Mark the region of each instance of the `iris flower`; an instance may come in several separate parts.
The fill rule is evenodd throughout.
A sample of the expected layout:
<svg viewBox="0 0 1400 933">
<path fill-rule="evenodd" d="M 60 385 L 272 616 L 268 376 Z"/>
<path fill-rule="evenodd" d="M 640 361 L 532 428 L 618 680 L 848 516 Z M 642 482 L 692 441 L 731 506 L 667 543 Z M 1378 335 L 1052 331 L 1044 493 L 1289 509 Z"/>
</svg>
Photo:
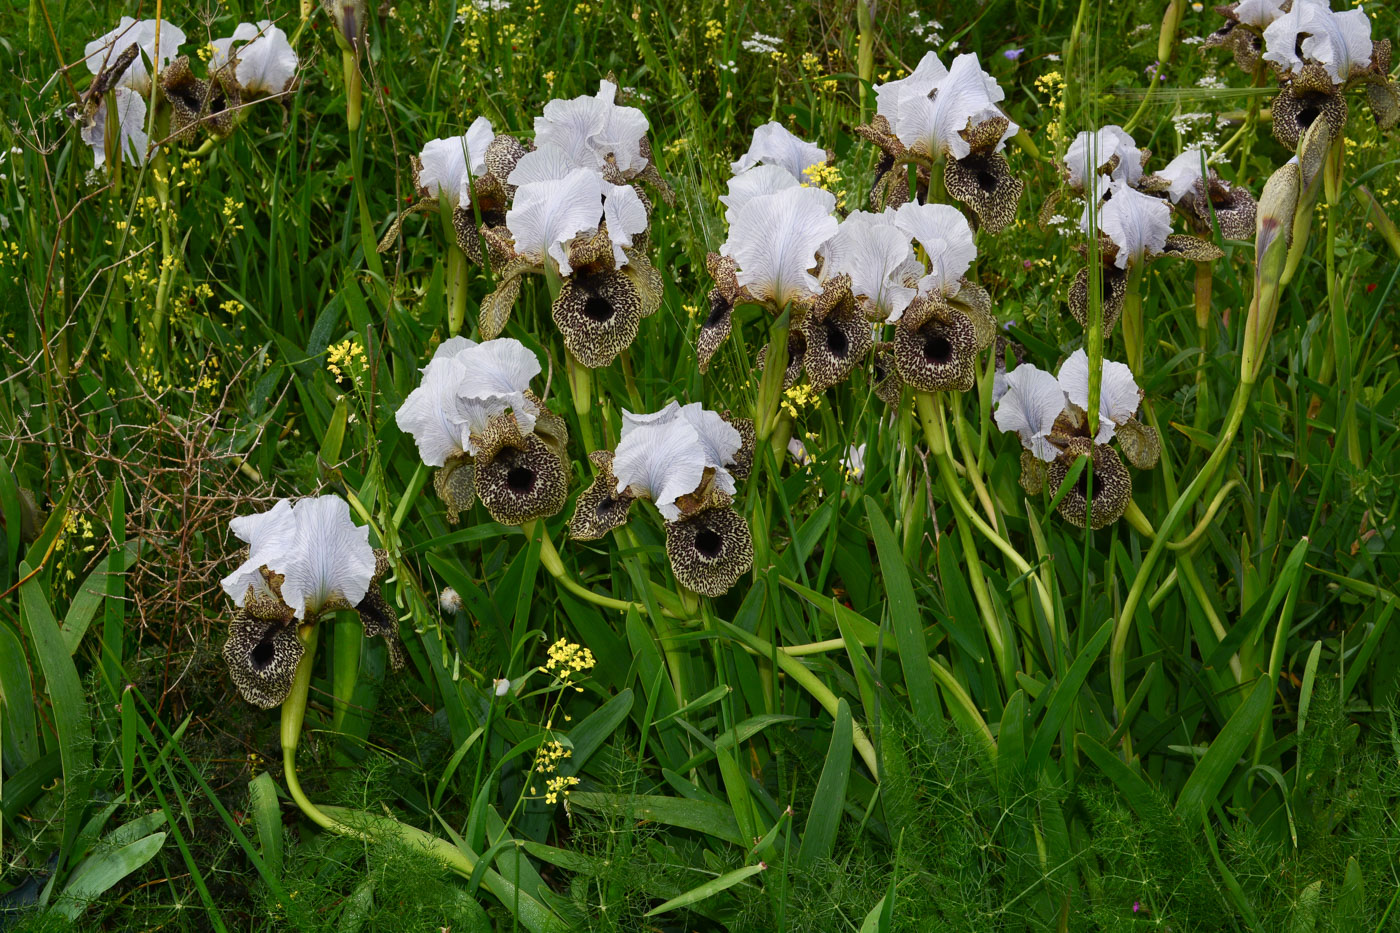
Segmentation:
<svg viewBox="0 0 1400 933">
<path fill-rule="evenodd" d="M 949 196 L 967 205 L 977 217 L 979 226 L 994 234 L 1010 224 L 1024 186 L 1012 173 L 1003 151 L 1006 141 L 1020 129 L 998 107 L 1006 94 L 983 68 L 975 54 L 958 55 L 948 69 L 930 51 L 908 77 L 876 86 L 877 114 L 870 124 L 857 127 L 858 134 L 880 147 L 883 153 L 871 193 L 871 209 L 902 204 L 909 196 L 903 165 L 917 165 L 921 188 L 926 189 L 933 165 L 944 164 L 944 184 Z"/>
<path fill-rule="evenodd" d="M 298 67 L 298 57 L 292 48 L 284 31 L 269 20 L 261 20 L 256 23 L 240 23 L 229 37 L 216 39 L 211 42 L 212 52 L 209 62 L 210 74 L 232 67 L 232 76 L 244 98 L 251 98 L 281 94 L 290 87 Z"/>
<path fill-rule="evenodd" d="M 102 74 L 131 44 L 138 46 L 138 53 L 120 75 L 115 77 L 115 86 L 127 88 L 144 97 L 150 97 L 152 90 L 151 65 L 157 63 L 161 70 L 176 57 L 179 48 L 186 40 L 186 35 L 180 28 L 167 21 L 150 19 L 138 21 L 124 15 L 116 28 L 85 46 L 85 62 L 94 75 Z M 159 31 L 159 48 L 157 51 L 157 31 Z"/>
<path fill-rule="evenodd" d="M 1117 437 L 1119 448 L 1135 468 L 1152 469 L 1158 460 L 1161 446 L 1155 430 L 1135 419 L 1142 395 L 1127 365 L 1104 360 L 1101 378 L 1098 435 L 1089 436 L 1087 415 L 1089 366 L 1086 353 L 1081 348 L 1065 361 L 1057 377 L 1026 363 L 1006 374 L 1006 390 L 997 403 L 993 417 L 1000 431 L 1017 434 L 1022 442 L 1021 484 L 1031 495 L 1043 490 L 1047 475 L 1052 489 L 1058 489 L 1079 455 L 1090 456 L 1090 465 L 1081 479 L 1060 501 L 1058 509 L 1063 518 L 1082 529 L 1088 521 L 1097 530 L 1121 518 L 1131 497 L 1131 478 L 1110 441 Z M 1090 469 L 1092 473 L 1092 516 L 1086 491 Z"/>
<path fill-rule="evenodd" d="M 449 205 L 457 245 L 473 263 L 483 264 L 482 235 L 486 235 L 488 246 L 504 231 L 505 215 L 515 188 L 507 183 L 507 179 L 527 150 L 516 138 L 505 134 L 496 134 L 488 118 L 479 115 L 470 125 L 465 135 L 430 140 L 413 160 L 414 185 L 419 195 L 418 210 L 436 210 L 440 200 Z M 404 212 L 380 242 L 385 243 L 397 237 Z"/>
<path fill-rule="evenodd" d="M 188 56 L 181 55 L 161 71 L 159 78 L 162 91 L 171 108 L 170 127 L 176 138 L 185 143 L 191 142 L 200 126 L 218 136 L 227 136 L 236 126 L 235 113 L 241 102 L 241 91 L 235 76 L 236 70 L 226 69 L 212 70 L 210 79 L 199 79 L 191 68 Z"/>
<path fill-rule="evenodd" d="M 110 148 L 114 156 L 119 156 L 132 165 L 139 166 L 146 161 L 149 142 L 145 129 L 147 114 L 147 104 L 140 94 L 126 87 L 117 87 L 111 93 L 117 112 L 116 124 L 118 136 Z M 96 166 L 101 168 L 106 162 L 108 150 L 107 128 L 108 100 L 103 96 L 81 128 L 81 137 L 93 150 Z"/>
<path fill-rule="evenodd" d="M 562 420 L 547 409 L 529 389 L 529 382 L 542 371 L 537 357 L 519 342 L 508 337 L 479 343 L 456 336 L 441 344 L 423 372 L 422 380 L 395 414 L 400 429 L 413 436 L 424 464 L 438 468 L 433 484 L 452 522 L 479 497 L 493 519 L 504 524 L 518 524 L 559 512 L 568 491 L 564 454 L 568 436 Z"/>
<path fill-rule="evenodd" d="M 750 148 L 745 154 L 731 164 L 731 172 L 738 178 L 757 166 L 764 165 L 782 168 L 795 180 L 799 182 L 807 177 L 807 170 L 814 165 L 820 165 L 828 161 L 830 155 L 822 147 L 801 139 L 777 122 L 770 122 L 757 128 L 752 136 Z"/>
<path fill-rule="evenodd" d="M 1257 206 L 1254 198 L 1245 188 L 1231 184 L 1220 177 L 1212 167 L 1202 168 L 1206 158 L 1201 149 L 1186 149 L 1162 170 L 1144 181 L 1143 189 L 1164 194 L 1179 213 L 1183 215 L 1194 232 L 1201 236 L 1210 236 L 1213 228 L 1212 217 L 1218 222 L 1223 236 L 1229 239 L 1250 239 L 1254 233 Z"/>
<path fill-rule="evenodd" d="M 246 558 L 221 584 L 237 608 L 223 652 L 234 682 L 244 699 L 263 708 L 275 707 L 286 698 L 304 649 L 297 629 L 315 624 L 328 612 L 355 609 L 368 635 L 383 635 L 389 646 L 390 659 L 395 669 L 402 667 L 403 657 L 397 634 L 397 618 L 378 589 L 388 567 L 384 553 L 370 548 L 367 527 L 354 525 L 344 499 L 330 495 L 296 501 L 280 500 L 270 511 L 234 518 L 229 529 L 248 546 Z"/>
<path fill-rule="evenodd" d="M 658 412 L 642 415 L 624 411 L 620 439 L 615 452 L 599 451 L 591 455 L 598 472 L 592 485 L 580 495 L 570 527 L 571 536 L 581 540 L 595 539 L 626 523 L 631 504 L 638 499 L 650 499 L 666 521 L 667 552 L 677 580 L 688 589 L 709 596 L 723 595 L 752 566 L 753 544 L 745 520 L 730 507 L 737 480 L 747 474 L 753 451 L 752 423 L 732 421 L 695 403 L 683 406 L 674 401 Z"/>
</svg>

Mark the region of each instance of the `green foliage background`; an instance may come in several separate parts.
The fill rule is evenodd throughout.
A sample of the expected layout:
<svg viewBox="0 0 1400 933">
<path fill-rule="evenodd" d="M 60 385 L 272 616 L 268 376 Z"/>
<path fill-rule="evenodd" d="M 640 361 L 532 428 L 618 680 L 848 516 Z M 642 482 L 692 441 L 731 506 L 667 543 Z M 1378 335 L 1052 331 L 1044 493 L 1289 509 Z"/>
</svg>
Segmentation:
<svg viewBox="0 0 1400 933">
<path fill-rule="evenodd" d="M 863 205 L 877 156 L 851 129 L 863 118 L 854 3 L 515 1 L 491 12 L 433 1 L 372 9 L 361 140 L 347 138 L 341 61 L 328 17 L 317 12 L 296 40 L 304 70 L 292 95 L 252 108 L 235 136 L 203 153 L 172 146 L 168 215 L 135 169 L 100 175 L 64 111 L 88 80 L 81 48 L 134 6 L 37 0 L 0 11 L 0 57 L 8 71 L 0 187 L 0 420 L 5 559 L 0 566 L 0 745 L 3 757 L 0 929 L 538 929 L 506 889 L 538 902 L 559 927 L 598 930 L 1386 930 L 1400 926 L 1399 630 L 1396 625 L 1397 268 L 1382 216 L 1400 202 L 1396 147 L 1353 98 L 1342 198 L 1317 214 L 1304 263 L 1284 296 L 1262 374 L 1225 467 L 1173 536 L 1189 541 L 1143 571 L 1151 538 L 1126 522 L 1084 535 L 1019 490 L 1019 445 L 994 430 L 977 395 L 960 399 L 999 519 L 1052 597 L 1053 615 L 1041 613 L 1024 576 L 983 539 L 963 538 L 931 463 L 906 452 L 862 377 L 803 406 L 797 423 L 814 460 L 748 497 L 774 496 L 773 565 L 678 621 L 657 516 L 634 509 L 633 541 L 565 542 L 566 510 L 531 534 L 493 524 L 481 507 L 451 528 L 393 414 L 445 330 L 445 239 L 433 215 L 414 216 L 382 256 L 374 245 L 414 197 L 409 160 L 431 138 L 461 133 L 477 114 L 524 136 L 546 100 L 591 92 L 611 73 L 649 117 L 656 158 L 678 201 L 656 209 L 651 242 L 667 293 L 622 365 L 597 372 L 599 436 L 615 435 L 618 408 L 652 411 L 674 398 L 747 414 L 757 388 L 751 362 L 770 322 L 757 308 L 740 309 L 733 337 L 703 377 L 692 350 L 710 287 L 703 258 L 725 238 L 719 196 L 754 127 L 773 118 L 833 151 L 847 209 Z M 1166 80 L 1144 104 L 1164 3 L 1067 5 L 991 0 L 983 5 L 879 3 L 874 25 L 876 81 L 908 72 L 925 52 L 977 51 L 1044 158 L 1012 148 L 1012 166 L 1028 184 L 1014 228 L 979 240 L 978 277 L 1028 359 L 1049 370 L 1084 338 L 1064 306 L 1082 237 L 1034 219 L 1060 182 L 1053 159 L 1078 129 L 1130 121 L 1157 168 L 1208 132 L 1222 144 L 1271 92 L 1190 41 L 1220 26 L 1218 14 L 1186 5 Z M 402 676 L 387 674 L 383 645 L 361 641 L 354 617 L 325 623 L 298 768 L 311 799 L 418 826 L 468 853 L 477 877 L 452 876 L 414 843 L 319 832 L 285 793 L 276 716 L 239 701 L 218 654 L 230 608 L 217 586 L 235 553 L 228 518 L 322 488 L 356 495 L 413 572 L 392 585 L 411 662 Z M 1138 376 L 1165 436 L 1162 466 L 1133 476 L 1135 503 L 1157 524 L 1217 445 L 1238 380 L 1241 331 L 1253 288 L 1253 245 L 1222 241 L 1209 327 L 1196 326 L 1191 267 L 1158 262 L 1146 278 L 1147 364 Z M 547 291 L 531 282 L 507 332 L 551 360 L 549 401 L 573 417 Z M 268 15 L 295 32 L 299 10 L 235 1 L 162 11 L 198 43 Z M 527 677 L 558 638 L 586 646 L 598 660 L 578 691 L 550 689 L 539 672 L 498 702 L 492 679 Z M 533 752 L 550 737 L 567 741 L 579 788 L 555 806 L 530 793 Z M 1288 155 L 1263 129 L 1233 145 L 1221 173 L 1255 192 Z M 1108 634 L 1140 572 L 1147 574 L 1124 656 L 1131 715 L 1120 719 L 1110 692 Z M 635 606 L 603 609 L 557 586 L 540 562 L 547 533 L 575 581 Z M 155 317 L 165 234 L 180 246 L 165 319 Z M 327 353 L 350 339 L 369 361 L 336 379 Z M 645 913 L 717 879 L 728 887 L 648 919 Z M 1396 10 L 1369 3 L 1375 38 L 1399 35 Z M 866 443 L 864 480 L 847 477 L 839 458 Z M 899 476 L 913 475 L 919 508 L 900 515 Z M 996 667 L 987 631 L 1009 638 L 1010 670 Z M 974 560 L 990 593 L 991 619 L 968 583 Z M 443 587 L 461 594 L 463 612 L 438 610 Z M 472 303 L 492 288 L 485 270 L 473 270 Z M 573 450 L 577 489 L 588 483 L 585 451 Z M 1328 268 L 1345 314 L 1329 313 Z M 74 879 L 109 883 L 87 900 Z M 776 53 L 744 48 L 758 32 Z"/>
</svg>

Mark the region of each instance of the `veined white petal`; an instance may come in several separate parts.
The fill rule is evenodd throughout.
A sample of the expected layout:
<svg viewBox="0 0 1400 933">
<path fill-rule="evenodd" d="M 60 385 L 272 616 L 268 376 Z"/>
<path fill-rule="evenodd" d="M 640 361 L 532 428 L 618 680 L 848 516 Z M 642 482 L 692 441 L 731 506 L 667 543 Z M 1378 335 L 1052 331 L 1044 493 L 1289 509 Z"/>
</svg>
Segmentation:
<svg viewBox="0 0 1400 933">
<path fill-rule="evenodd" d="M 640 150 L 640 144 L 648 129 L 648 120 L 639 109 L 615 105 L 616 85 L 604 79 L 596 96 L 583 96 L 567 100 L 553 100 L 546 104 L 542 115 L 535 120 L 536 146 L 556 145 L 576 163 L 601 170 L 610 155 L 620 172 L 640 171 L 648 163 Z"/>
<path fill-rule="evenodd" d="M 213 53 L 208 64 L 211 72 L 223 68 L 235 55 L 238 61 L 234 73 L 238 84 L 246 92 L 257 94 L 278 94 L 284 91 L 294 76 L 298 66 L 298 57 L 292 48 L 284 31 L 269 20 L 262 20 L 256 23 L 240 23 L 229 38 L 212 40 Z"/>
<path fill-rule="evenodd" d="M 1099 210 L 1097 220 L 1099 229 L 1119 247 L 1115 262 L 1118 268 L 1125 269 L 1130 261 L 1137 262 L 1147 255 L 1155 255 L 1163 250 L 1171 230 L 1170 209 L 1163 200 L 1141 193 L 1124 182 L 1116 182 L 1110 187 L 1108 199 Z M 1088 205 L 1081 219 L 1081 230 L 1090 233 Z"/>
<path fill-rule="evenodd" d="M 1239 0 L 1233 11 L 1236 18 L 1242 23 L 1263 30 L 1282 15 L 1286 0 Z"/>
<path fill-rule="evenodd" d="M 435 358 L 423 371 L 423 380 L 408 396 L 396 413 L 395 420 L 401 430 L 413 436 L 422 460 L 428 466 L 442 467 L 448 458 L 467 452 L 471 414 L 458 390 L 466 374 L 462 364 L 451 356 Z"/>
<path fill-rule="evenodd" d="M 705 465 L 715 470 L 715 484 L 723 492 L 732 495 L 736 492 L 735 480 L 725 466 L 734 462 L 742 444 L 742 438 L 739 431 L 717 413 L 703 408 L 702 403 L 696 402 L 679 407 L 679 416 L 695 429 L 706 455 Z"/>
<path fill-rule="evenodd" d="M 374 573 L 376 561 L 368 540 L 368 526 L 356 526 L 351 519 L 348 504 L 338 496 L 327 495 L 299 500 L 293 507 L 297 533 L 296 544 L 283 555 L 283 565 L 269 568 L 283 575 L 282 596 L 300 620 L 316 614 L 332 599 L 342 599 L 353 607 L 364 598 Z"/>
<path fill-rule="evenodd" d="M 810 166 L 826 162 L 827 154 L 822 147 L 801 139 L 774 120 L 755 129 L 749 150 L 731 165 L 732 173 L 739 174 L 761 164 L 781 166 L 800 182 L 805 179 L 804 172 Z"/>
<path fill-rule="evenodd" d="M 86 65 L 94 75 L 98 74 L 131 45 L 136 44 L 141 51 L 117 81 L 116 86 L 129 88 L 143 96 L 148 96 L 152 88 L 150 64 L 158 59 L 161 69 L 177 56 L 179 47 L 187 40 L 184 31 L 168 21 L 151 19 L 139 21 L 124 15 L 115 29 L 88 43 L 85 48 Z M 156 47 L 159 30 L 159 55 Z"/>
<path fill-rule="evenodd" d="M 842 468 L 853 482 L 863 482 L 867 444 L 863 443 L 858 446 L 849 444 L 845 456 L 839 461 Z"/>
<path fill-rule="evenodd" d="M 1058 452 L 1046 439 L 1056 419 L 1065 408 L 1066 393 L 1062 390 L 1062 383 L 1055 375 L 1028 364 L 1023 364 L 1005 375 L 1005 392 L 997 403 L 994 419 L 1000 431 L 1018 433 L 1024 448 L 1045 462 L 1054 460 Z"/>
<path fill-rule="evenodd" d="M 1169 196 L 1173 203 L 1179 202 L 1181 198 L 1190 192 L 1196 183 L 1203 178 L 1203 165 L 1206 157 L 1200 148 L 1192 148 L 1184 151 L 1169 163 L 1158 175 L 1170 181 Z"/>
<path fill-rule="evenodd" d="M 901 99 L 898 116 L 891 124 L 895 134 L 907 147 L 918 148 L 933 157 L 941 153 L 955 159 L 965 158 L 970 152 L 970 145 L 960 134 L 972 124 L 1003 115 L 995 105 L 1005 94 L 989 75 L 983 71 L 976 54 L 968 53 L 955 58 L 944 80 L 940 81 L 932 98 L 910 94 Z M 1015 124 L 1010 124 L 998 146 L 998 151 L 1007 138 L 1019 129 Z"/>
<path fill-rule="evenodd" d="M 1135 415 L 1140 399 L 1140 392 L 1129 367 L 1125 364 L 1104 359 L 1100 387 L 1099 426 L 1095 443 L 1107 443 L 1114 435 L 1116 428 Z M 1066 397 L 1079 408 L 1087 410 L 1089 398 L 1089 364 L 1086 352 L 1080 348 L 1066 360 L 1059 373 L 1058 382 Z"/>
<path fill-rule="evenodd" d="M 1342 84 L 1349 78 L 1353 69 L 1367 66 L 1372 52 L 1370 16 L 1360 7 L 1336 14 L 1323 0 L 1294 0 L 1292 8 L 1269 24 L 1263 32 L 1267 50 L 1262 58 L 1278 65 L 1285 74 L 1292 74 L 1300 70 L 1307 60 L 1322 64 L 1335 84 Z"/>
<path fill-rule="evenodd" d="M 542 261 L 551 256 L 558 265 L 561 275 L 568 275 L 572 270 L 567 258 L 567 245 L 578 235 L 595 233 L 602 216 L 602 197 L 606 182 L 594 171 L 587 169 L 575 169 L 562 179 L 525 184 L 517 189 L 513 204 L 506 216 L 506 225 L 514 240 L 517 253 Z"/>
<path fill-rule="evenodd" d="M 753 198 L 800 186 L 800 181 L 781 165 L 766 164 L 756 166 L 731 177 L 728 183 L 728 194 L 719 196 L 719 201 L 726 206 L 725 221 L 727 225 L 732 225 L 739 210 Z"/>
<path fill-rule="evenodd" d="M 461 336 L 453 336 L 442 342 L 435 351 L 432 360 L 443 358 L 454 357 L 466 350 L 478 345 L 477 342 Z"/>
<path fill-rule="evenodd" d="M 659 425 L 669 423 L 678 418 L 681 406 L 678 401 L 673 400 L 660 410 L 650 413 L 635 413 L 622 409 L 622 425 L 619 436 L 620 440 L 626 439 L 631 433 L 641 427 L 648 425 Z"/>
<path fill-rule="evenodd" d="M 707 453 L 697 431 L 685 418 L 674 417 L 669 420 L 636 423 L 628 434 L 620 440 L 614 455 L 612 467 L 619 493 L 629 488 L 636 494 L 651 499 L 665 518 L 672 520 L 679 518 L 679 510 L 675 504 L 677 498 L 695 491 L 702 480 L 707 462 Z"/>
<path fill-rule="evenodd" d="M 645 232 L 648 226 L 647 209 L 640 199 L 635 189 L 630 186 L 606 185 L 603 211 L 612 247 L 615 268 L 623 268 L 628 260 L 623 248 L 632 246 L 634 237 Z"/>
<path fill-rule="evenodd" d="M 1099 187 L 1098 173 L 1116 154 L 1118 163 L 1109 177 L 1111 181 L 1123 180 L 1130 184 L 1136 184 L 1142 176 L 1142 154 L 1131 136 L 1119 126 L 1110 125 L 1093 132 L 1083 131 L 1078 134 L 1066 153 L 1065 162 L 1069 170 L 1069 185 L 1079 191 L 1093 186 L 1089 196 L 1097 196 Z"/>
<path fill-rule="evenodd" d="M 484 160 L 486 148 L 495 137 L 490 122 L 484 117 L 478 117 L 463 135 L 432 140 L 425 145 L 419 157 L 422 168 L 418 177 L 419 185 L 428 191 L 429 196 L 448 199 L 453 206 L 458 206 L 470 178 L 484 175 L 487 171 Z"/>
<path fill-rule="evenodd" d="M 928 97 L 948 75 L 948 70 L 941 62 L 935 52 L 926 53 L 912 73 L 905 78 L 874 86 L 877 102 L 877 113 L 885 117 L 893 127 L 899 116 L 902 104 L 906 97 Z"/>
<path fill-rule="evenodd" d="M 496 338 L 462 350 L 453 357 L 464 367 L 465 374 L 461 388 L 462 394 L 467 397 L 509 396 L 525 392 L 533 378 L 541 373 L 542 367 L 536 354 L 519 341 L 512 338 Z"/>
<path fill-rule="evenodd" d="M 522 186 L 534 183 L 556 181 L 562 180 L 572 172 L 580 168 L 595 170 L 591 159 L 581 161 L 572 153 L 553 143 L 546 143 L 524 154 L 515 165 L 507 179 L 507 183 L 514 186 Z"/>
<path fill-rule="evenodd" d="M 822 248 L 823 257 L 822 276 L 824 280 L 843 273 L 851 275 L 853 295 L 864 299 L 877 314 L 889 322 L 897 321 L 917 293 L 917 289 L 904 285 L 907 276 L 918 277 L 924 272 L 916 259 L 910 241 L 911 234 L 897 226 L 895 210 L 887 208 L 882 214 L 854 210 L 839 226 L 837 232 Z"/>
<path fill-rule="evenodd" d="M 919 204 L 911 202 L 901 206 L 895 214 L 895 222 L 904 233 L 918 241 L 928 256 L 931 271 L 920 279 L 919 290 L 923 293 L 937 292 L 946 296 L 954 295 L 960 288 L 960 279 L 970 266 L 977 254 L 974 236 L 965 215 L 951 205 L 931 204 Z"/>
<path fill-rule="evenodd" d="M 296 525 L 290 500 L 279 500 L 269 511 L 236 517 L 230 523 L 230 531 L 249 546 L 249 556 L 239 567 L 220 582 L 224 590 L 237 606 L 243 606 L 249 588 L 259 595 L 269 592 L 260 570 L 263 565 L 274 566 L 280 563 L 279 558 L 296 542 Z"/>
<path fill-rule="evenodd" d="M 738 283 L 759 301 L 767 300 L 780 307 L 792 299 L 812 294 L 819 284 L 810 271 L 816 264 L 816 252 L 837 230 L 838 222 L 832 214 L 836 197 L 830 192 L 816 187 L 795 187 L 751 199 L 737 213 L 730 227 L 728 240 L 721 247 L 721 252 L 736 261 Z"/>
<path fill-rule="evenodd" d="M 126 87 L 118 87 L 112 92 L 117 106 L 118 141 L 116 148 L 128 164 L 139 166 L 146 161 L 149 142 L 145 129 L 147 114 L 147 105 L 142 95 Z M 81 129 L 82 139 L 93 149 L 96 167 L 104 166 L 106 158 L 107 99 L 99 104 L 91 122 Z"/>
</svg>

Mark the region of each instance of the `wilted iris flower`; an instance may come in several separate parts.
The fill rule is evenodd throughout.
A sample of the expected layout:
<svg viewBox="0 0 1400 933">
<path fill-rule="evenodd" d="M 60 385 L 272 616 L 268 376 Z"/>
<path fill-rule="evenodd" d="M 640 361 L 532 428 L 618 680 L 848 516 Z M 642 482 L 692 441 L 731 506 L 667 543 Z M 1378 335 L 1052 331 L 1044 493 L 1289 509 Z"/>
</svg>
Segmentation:
<svg viewBox="0 0 1400 933">
<path fill-rule="evenodd" d="M 244 99 L 281 94 L 291 86 L 298 67 L 298 58 L 284 31 L 269 20 L 261 20 L 256 23 L 240 23 L 229 37 L 211 40 L 212 53 L 209 62 L 210 73 L 215 74 L 231 68 L 231 75 Z"/>
<path fill-rule="evenodd" d="M 1010 225 L 1025 183 L 1015 177 L 1003 152 L 1006 141 L 1020 129 L 997 106 L 1006 96 L 993 77 L 983 70 L 975 53 L 958 55 L 948 69 L 930 51 L 908 77 L 876 86 L 877 114 L 870 124 L 857 127 L 858 134 L 880 147 L 883 153 L 871 193 L 871 209 L 903 204 L 910 197 L 904 165 L 918 166 L 919 190 L 914 192 L 914 200 L 925 201 L 933 167 L 941 163 L 947 195 L 967 205 L 975 213 L 979 226 L 993 234 Z"/>
<path fill-rule="evenodd" d="M 504 524 L 517 524 L 557 513 L 566 499 L 568 474 L 565 456 L 567 433 L 562 419 L 550 412 L 529 389 L 529 382 L 542 371 L 537 357 L 521 343 L 508 337 L 479 343 L 457 336 L 441 344 L 423 372 L 422 381 L 395 414 L 400 429 L 413 436 L 424 464 L 439 468 L 433 482 L 451 523 L 479 497 L 493 519 Z"/>
<path fill-rule="evenodd" d="M 184 31 L 168 21 L 151 19 L 139 21 L 124 15 L 116 28 L 86 45 L 85 60 L 88 68 L 95 75 L 100 75 L 121 58 L 123 52 L 131 45 L 137 46 L 138 52 L 121 72 L 114 77 L 112 86 L 127 88 L 144 97 L 150 97 L 152 89 L 152 65 L 157 63 L 160 71 L 177 56 L 179 47 L 187 40 Z M 157 51 L 157 31 L 159 44 Z"/>
<path fill-rule="evenodd" d="M 290 501 L 281 499 L 270 511 L 236 518 L 229 525 L 233 533 L 248 545 L 247 557 L 221 584 L 237 608 L 223 652 L 233 680 L 245 700 L 264 708 L 274 707 L 286 699 L 304 648 L 298 633 L 300 627 L 315 625 L 328 612 L 355 609 L 368 636 L 381 635 L 387 640 L 391 662 L 396 669 L 403 665 L 402 648 L 398 640 L 396 616 L 385 601 L 378 586 L 389 569 L 384 552 L 370 548 L 367 527 L 354 525 L 346 502 L 336 495 Z"/>
<path fill-rule="evenodd" d="M 1088 521 L 1097 530 L 1121 518 L 1131 497 L 1131 478 L 1110 441 L 1116 437 L 1123 454 L 1138 469 L 1152 469 L 1158 460 L 1161 446 L 1155 430 L 1135 419 L 1142 395 L 1127 365 L 1111 361 L 1103 362 L 1097 435 L 1091 437 L 1088 430 L 1089 365 L 1086 352 L 1081 348 L 1064 361 L 1058 377 L 1029 364 L 1018 366 L 1006 375 L 1006 390 L 998 402 L 993 416 L 1000 431 L 1018 434 L 1023 446 L 1021 484 L 1031 495 L 1043 490 L 1047 476 L 1052 490 L 1058 489 L 1079 455 L 1090 456 L 1090 464 L 1077 484 L 1060 501 L 1058 509 L 1063 518 L 1082 529 Z M 1086 493 L 1092 470 L 1092 493 Z"/>
<path fill-rule="evenodd" d="M 181 55 L 160 72 L 159 80 L 164 97 L 170 107 L 170 128 L 175 137 L 185 143 L 191 142 L 200 127 L 217 136 L 225 136 L 236 127 L 236 111 L 241 102 L 241 92 L 234 69 L 211 70 L 210 78 L 202 79 L 194 74 L 188 56 Z"/>
<path fill-rule="evenodd" d="M 138 166 L 146 162 L 149 140 L 145 130 L 148 109 L 144 98 L 137 92 L 125 87 L 116 87 L 111 93 L 116 109 L 117 138 L 111 142 L 110 147 L 113 157 L 120 157 L 130 164 Z M 81 128 L 82 139 L 93 149 L 95 165 L 100 168 L 106 163 L 109 145 L 107 137 L 108 123 L 108 101 L 104 98 L 99 100 Z"/>
<path fill-rule="evenodd" d="M 1204 165 L 1206 156 L 1202 150 L 1193 148 L 1184 151 L 1162 170 L 1144 179 L 1141 186 L 1144 191 L 1165 195 L 1196 234 L 1209 237 L 1213 231 L 1212 216 L 1219 223 L 1222 235 L 1230 239 L 1249 239 L 1253 235 L 1257 207 L 1255 199 L 1247 190 L 1222 179 L 1214 169 Z"/>
<path fill-rule="evenodd" d="M 666 521 L 667 552 L 677 580 L 688 589 L 709 596 L 723 595 L 753 564 L 753 545 L 746 522 L 730 507 L 737 480 L 747 474 L 753 451 L 752 423 L 730 420 L 693 402 L 684 406 L 674 401 L 660 411 L 648 414 L 623 413 L 623 425 L 616 451 L 597 451 L 591 456 L 598 471 L 593 484 L 580 495 L 570 527 L 571 536 L 581 540 L 593 540 L 626 523 L 631 504 L 638 499 L 650 499 Z"/>
</svg>

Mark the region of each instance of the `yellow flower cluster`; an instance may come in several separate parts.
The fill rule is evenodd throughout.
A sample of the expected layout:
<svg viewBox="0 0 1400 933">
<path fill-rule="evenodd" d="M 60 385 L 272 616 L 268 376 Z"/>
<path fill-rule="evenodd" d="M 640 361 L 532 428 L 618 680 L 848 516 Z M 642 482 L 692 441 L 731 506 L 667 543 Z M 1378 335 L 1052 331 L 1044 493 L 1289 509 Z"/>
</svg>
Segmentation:
<svg viewBox="0 0 1400 933">
<path fill-rule="evenodd" d="M 558 740 L 551 740 L 541 746 L 537 751 L 535 762 L 535 769 L 542 773 L 556 773 L 559 762 L 572 757 L 572 748 L 565 747 Z"/>
<path fill-rule="evenodd" d="M 1049 122 L 1047 133 L 1052 144 L 1057 145 L 1061 142 L 1065 135 L 1064 121 L 1060 118 L 1064 106 L 1063 93 L 1067 82 L 1060 71 L 1052 71 L 1036 78 L 1034 83 L 1035 89 L 1047 96 L 1046 109 L 1060 112 L 1059 116 Z"/>
<path fill-rule="evenodd" d="M 573 685 L 573 675 L 591 670 L 597 662 L 590 650 L 576 643 L 572 643 L 561 638 L 548 648 L 548 660 L 542 670 L 555 676 L 566 685 Z M 576 691 L 582 691 L 581 687 L 575 686 Z"/>
<path fill-rule="evenodd" d="M 839 168 L 835 165 L 823 162 L 808 166 L 803 172 L 803 179 L 801 183 L 803 187 L 818 187 L 831 191 L 836 197 L 837 209 L 843 209 L 847 192 L 843 189 L 838 187 L 842 182 L 842 178 Z"/>
<path fill-rule="evenodd" d="M 367 369 L 367 357 L 363 347 L 356 338 L 350 337 L 328 348 L 327 353 L 327 368 L 335 377 L 337 384 L 341 384 L 343 380 L 347 380 L 352 384 L 357 383 Z"/>
<path fill-rule="evenodd" d="M 556 803 L 560 795 L 568 797 L 571 789 L 580 783 L 579 778 L 572 776 L 557 776 L 547 780 L 546 784 L 547 790 L 545 797 L 546 804 L 552 805 Z"/>
<path fill-rule="evenodd" d="M 720 21 L 713 19 L 706 21 L 704 34 L 707 41 L 714 42 L 718 40 L 723 36 L 724 32 L 723 24 Z"/>
<path fill-rule="evenodd" d="M 821 399 L 820 393 L 814 391 L 810 385 L 805 383 L 792 386 L 785 390 L 780 404 L 790 417 L 796 419 L 801 411 L 809 406 L 814 409 L 819 407 Z"/>
</svg>

